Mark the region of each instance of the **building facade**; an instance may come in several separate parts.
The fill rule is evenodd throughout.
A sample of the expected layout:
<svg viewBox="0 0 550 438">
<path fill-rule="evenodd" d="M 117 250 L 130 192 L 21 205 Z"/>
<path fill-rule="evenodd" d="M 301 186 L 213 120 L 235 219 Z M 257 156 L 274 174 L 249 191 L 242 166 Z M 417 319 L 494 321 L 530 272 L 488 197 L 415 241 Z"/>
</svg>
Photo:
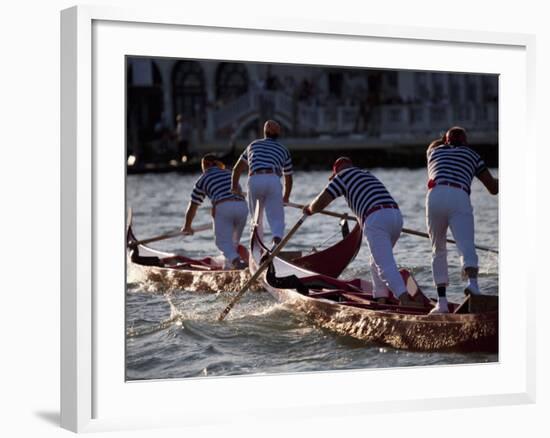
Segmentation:
<svg viewBox="0 0 550 438">
<path fill-rule="evenodd" d="M 257 137 L 262 121 L 273 117 L 283 125 L 285 136 L 294 138 L 347 137 L 411 140 L 420 136 L 434 136 L 454 124 L 465 126 L 469 131 L 495 139 L 498 128 L 498 78 L 494 75 L 382 70 L 337 67 L 150 58 L 127 58 L 127 129 L 129 150 L 138 149 L 148 142 L 168 143 L 173 140 L 178 115 L 189 128 L 191 146 L 198 149 L 205 145 Z"/>
</svg>

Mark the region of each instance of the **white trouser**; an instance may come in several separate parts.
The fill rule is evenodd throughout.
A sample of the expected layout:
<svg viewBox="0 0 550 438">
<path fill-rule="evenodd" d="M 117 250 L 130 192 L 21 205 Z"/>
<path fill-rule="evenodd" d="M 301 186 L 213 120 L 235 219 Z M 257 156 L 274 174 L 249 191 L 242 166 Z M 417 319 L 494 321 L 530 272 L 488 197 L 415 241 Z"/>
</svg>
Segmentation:
<svg viewBox="0 0 550 438">
<path fill-rule="evenodd" d="M 400 274 L 395 261 L 393 253 L 393 248 L 399 237 L 402 230 L 403 222 L 402 216 L 400 210 L 396 209 L 382 209 L 372 213 L 366 218 L 363 228 L 363 232 L 368 244 L 371 255 L 370 264 L 373 283 L 373 293 L 374 297 L 388 297 L 390 289 L 396 297 L 400 296 L 403 293 L 407 291 L 406 286 Z"/>
<path fill-rule="evenodd" d="M 474 244 L 474 225 L 473 210 L 468 194 L 462 189 L 443 185 L 439 185 L 428 191 L 426 199 L 426 206 L 427 226 L 432 245 L 432 272 L 435 285 L 449 285 L 448 273 L 446 241 L 448 226 L 450 228 L 460 255 L 462 267 L 478 267 L 478 260 Z"/>
<path fill-rule="evenodd" d="M 248 210 L 246 202 L 242 201 L 227 201 L 216 205 L 215 210 L 214 224 L 215 240 L 216 247 L 223 253 L 225 260 L 224 267 L 229 267 L 232 261 L 239 256 L 237 249 L 247 220 Z"/>
<path fill-rule="evenodd" d="M 284 214 L 284 210 L 281 181 L 277 174 L 257 174 L 249 177 L 248 182 L 248 200 L 252 218 L 254 215 L 257 200 L 260 202 L 260 208 L 264 210 L 268 220 L 273 237 L 283 238 L 284 234 L 285 223 Z M 264 221 L 261 215 L 260 222 Z"/>
</svg>

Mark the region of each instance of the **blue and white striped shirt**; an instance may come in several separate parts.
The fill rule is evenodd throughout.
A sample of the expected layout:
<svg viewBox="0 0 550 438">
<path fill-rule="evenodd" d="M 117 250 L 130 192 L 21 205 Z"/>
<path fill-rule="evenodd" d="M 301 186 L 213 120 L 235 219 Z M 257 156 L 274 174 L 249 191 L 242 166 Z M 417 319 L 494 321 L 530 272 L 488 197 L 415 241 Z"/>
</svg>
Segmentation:
<svg viewBox="0 0 550 438">
<path fill-rule="evenodd" d="M 285 146 L 273 139 L 269 138 L 254 140 L 243 152 L 240 159 L 247 162 L 251 174 L 261 169 L 271 169 L 278 174 L 289 175 L 293 173 L 291 156 L 288 150 Z"/>
<path fill-rule="evenodd" d="M 436 183 L 445 181 L 462 185 L 469 190 L 474 176 L 480 176 L 478 175 L 488 168 L 485 163 L 475 151 L 466 146 L 462 146 L 443 145 L 428 150 L 427 154 L 428 170 L 428 178 Z"/>
<path fill-rule="evenodd" d="M 243 197 L 231 193 L 231 171 L 215 167 L 211 167 L 206 170 L 196 182 L 191 195 L 191 203 L 199 205 L 204 201 L 205 195 L 209 198 L 213 204 L 225 199 L 234 198 L 244 199 Z"/>
<path fill-rule="evenodd" d="M 344 195 L 349 207 L 360 221 L 362 221 L 366 213 L 372 208 L 378 205 L 387 204 L 397 204 L 383 184 L 372 174 L 368 171 L 356 167 L 352 167 L 341 170 L 324 189 L 334 198 Z"/>
</svg>

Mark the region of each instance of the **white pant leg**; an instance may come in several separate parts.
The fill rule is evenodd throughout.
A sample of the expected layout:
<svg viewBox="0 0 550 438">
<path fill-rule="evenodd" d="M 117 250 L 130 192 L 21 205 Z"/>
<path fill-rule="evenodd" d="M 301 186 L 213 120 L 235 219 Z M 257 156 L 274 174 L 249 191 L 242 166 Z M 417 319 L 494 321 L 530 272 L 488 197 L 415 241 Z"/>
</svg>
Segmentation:
<svg viewBox="0 0 550 438">
<path fill-rule="evenodd" d="M 261 186 L 255 181 L 257 176 L 251 176 L 248 180 L 248 204 L 249 210 L 251 214 L 251 221 L 253 221 L 256 213 L 256 207 L 257 201 L 260 201 L 260 208 L 263 204 L 263 198 L 262 200 L 260 190 Z M 263 215 L 260 215 L 259 221 L 261 221 Z"/>
<path fill-rule="evenodd" d="M 406 286 L 397 267 L 393 253 L 393 248 L 399 237 L 401 232 L 403 223 L 401 214 L 398 209 L 383 209 L 373 213 L 367 217 L 364 226 L 364 232 L 371 254 L 372 260 L 371 264 L 374 268 L 371 273 L 373 278 L 374 288 L 373 295 L 376 297 L 388 296 L 388 289 L 392 291 L 396 297 L 407 291 Z M 385 286 L 383 289 L 381 283 Z"/>
<path fill-rule="evenodd" d="M 370 264 L 371 274 L 373 285 L 373 295 L 375 298 L 384 297 L 389 297 L 389 293 L 390 291 L 378 273 L 378 267 L 371 253 L 370 260 Z"/>
<path fill-rule="evenodd" d="M 259 201 L 261 206 L 265 212 L 273 237 L 277 237 L 282 238 L 284 234 L 284 208 L 282 194 L 282 186 L 279 177 L 275 174 L 260 174 L 249 177 L 249 207 L 252 213 L 255 209 L 256 201 Z M 260 217 L 260 223 L 263 223 L 263 213 Z"/>
<path fill-rule="evenodd" d="M 437 186 L 428 192 L 426 200 L 426 217 L 428 232 L 432 246 L 432 262 L 431 260 L 433 280 L 435 285 L 448 285 L 447 242 L 446 243 L 449 211 L 448 213 L 448 199 L 446 195 L 447 187 L 443 186 Z"/>
<path fill-rule="evenodd" d="M 235 202 L 228 202 L 234 206 L 234 214 L 235 212 L 233 223 L 233 233 L 232 237 L 235 248 L 237 248 L 240 242 L 244 228 L 246 224 L 248 215 L 248 208 L 246 202 L 239 201 Z"/>
<path fill-rule="evenodd" d="M 432 268 L 434 283 L 448 285 L 448 272 L 446 242 L 448 228 L 450 227 L 461 257 L 462 267 L 478 267 L 478 261 L 474 240 L 474 224 L 473 211 L 470 200 L 469 195 L 461 189 L 445 186 L 437 186 L 428 192 L 426 205 L 427 209 L 427 220 L 428 230 L 432 244 Z"/>
<path fill-rule="evenodd" d="M 239 257 L 235 240 L 236 235 L 235 231 L 240 223 L 243 228 L 246 221 L 247 214 L 246 203 L 237 201 L 227 201 L 216 206 L 216 211 L 214 221 L 215 243 L 218 248 L 223 254 L 226 261 L 225 265 L 228 266 L 235 258 Z"/>
<path fill-rule="evenodd" d="M 462 198 L 458 202 L 454 203 L 454 207 L 449 218 L 449 225 L 455 241 L 458 250 L 460 254 L 461 262 L 463 268 L 471 267 L 478 268 L 478 259 L 475 247 L 475 237 L 473 211 L 469 197 L 463 190 L 463 195 L 459 194 L 458 198 Z"/>
<path fill-rule="evenodd" d="M 267 179 L 266 183 L 265 212 L 273 237 L 277 237 L 281 240 L 284 235 L 285 225 L 284 208 L 281 182 L 279 177 L 275 175 L 266 175 Z"/>
</svg>

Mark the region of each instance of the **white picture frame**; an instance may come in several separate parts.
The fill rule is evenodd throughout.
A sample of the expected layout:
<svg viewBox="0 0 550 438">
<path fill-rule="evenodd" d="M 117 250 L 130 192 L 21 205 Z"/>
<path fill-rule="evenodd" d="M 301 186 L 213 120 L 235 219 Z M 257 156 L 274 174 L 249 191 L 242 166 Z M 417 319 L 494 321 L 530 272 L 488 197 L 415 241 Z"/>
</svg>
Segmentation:
<svg viewBox="0 0 550 438">
<path fill-rule="evenodd" d="M 517 277 L 533 278 L 528 261 L 519 258 L 533 243 L 534 235 L 523 238 L 508 232 L 518 225 L 517 215 L 501 213 L 518 206 L 512 199 L 534 203 L 535 175 L 532 168 L 527 172 L 527 157 L 535 148 L 531 121 L 534 117 L 534 35 L 346 23 L 244 16 L 240 19 L 198 15 L 191 11 L 135 10 L 104 7 L 80 6 L 61 11 L 61 116 L 61 232 L 61 426 L 76 432 L 203 424 L 215 417 L 218 423 L 228 422 L 236 416 L 275 418 L 283 414 L 296 418 L 332 415 L 361 415 L 366 412 L 399 411 L 528 403 L 535 400 L 535 310 L 525 304 L 535 296 L 534 284 L 519 281 L 507 270 L 513 268 Z M 323 63 L 327 45 L 333 49 L 333 64 L 436 70 L 497 73 L 501 75 L 500 104 L 501 250 L 501 344 L 499 363 L 490 365 L 354 371 L 277 376 L 260 376 L 133 383 L 121 381 L 124 352 L 124 325 L 120 326 L 124 278 L 124 205 L 120 201 L 124 191 L 124 124 L 119 124 L 124 105 L 123 55 L 207 57 L 258 61 Z M 369 383 L 369 391 L 343 391 L 390 375 L 393 381 L 411 383 L 407 389 L 396 387 L 384 394 Z M 414 382 L 434 378 L 458 378 L 457 384 L 449 390 L 427 392 Z M 168 400 L 165 406 L 157 400 L 164 395 L 182 390 L 197 395 L 192 405 Z M 260 44 L 238 45 L 238 41 L 256 40 L 273 42 L 287 49 L 264 54 Z M 183 48 L 173 43 L 173 39 L 193 35 L 202 43 Z M 372 48 L 370 61 L 356 53 L 353 57 L 340 47 Z M 158 403 L 139 408 L 131 404 L 141 393 Z M 521 143 L 525 154 L 511 158 L 507 152 L 514 143 Z M 223 50 L 216 43 L 221 36 L 236 42 Z M 309 52 L 291 52 L 291 43 L 308 45 Z M 302 389 L 290 403 L 284 396 L 291 388 Z M 106 265 L 104 254 L 121 253 Z M 507 326 L 513 311 L 516 315 L 513 331 Z M 427 57 L 415 58 L 415 50 L 424 50 Z M 507 291 L 516 290 L 513 307 Z M 442 56 L 451 52 L 461 55 L 463 59 Z M 397 60 L 390 57 L 392 51 L 402 54 Z M 104 144 L 112 141 L 108 155 Z M 101 110 L 109 104 L 109 116 Z M 270 400 L 262 398 L 262 392 L 270 395 Z M 399 52 L 405 44 L 410 50 Z"/>
</svg>

